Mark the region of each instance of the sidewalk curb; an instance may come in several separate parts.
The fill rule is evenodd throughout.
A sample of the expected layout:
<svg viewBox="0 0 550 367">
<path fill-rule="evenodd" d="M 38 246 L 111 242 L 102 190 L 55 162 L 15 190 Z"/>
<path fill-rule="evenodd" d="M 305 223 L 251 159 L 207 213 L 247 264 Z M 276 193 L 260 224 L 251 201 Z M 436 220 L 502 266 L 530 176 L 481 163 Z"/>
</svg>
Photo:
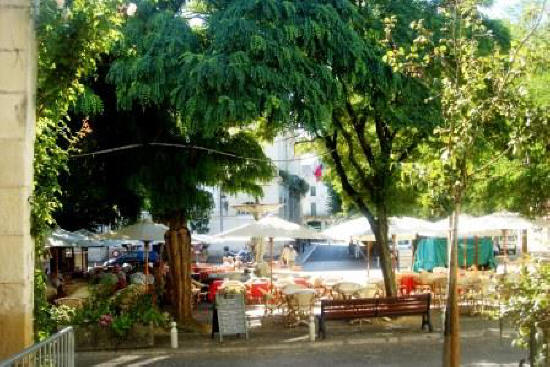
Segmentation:
<svg viewBox="0 0 550 367">
<path fill-rule="evenodd" d="M 356 338 L 348 338 L 332 340 L 328 339 L 311 342 L 279 342 L 268 345 L 264 344 L 258 345 L 249 341 L 244 341 L 238 345 L 224 345 L 217 342 L 207 342 L 185 345 L 177 349 L 166 348 L 134 349 L 77 352 L 78 356 L 85 357 L 88 355 L 101 356 L 105 357 L 118 355 L 122 352 L 126 355 L 164 355 L 168 354 L 173 355 L 182 355 L 208 353 L 238 353 L 254 351 L 295 350 L 327 348 L 328 347 L 338 347 L 354 345 L 385 344 L 390 343 L 395 344 L 420 342 L 421 341 L 429 341 L 437 343 L 443 342 L 443 337 L 440 332 L 435 331 L 431 333 L 399 335 L 393 335 Z M 461 339 L 476 338 L 481 338 L 489 336 L 498 336 L 498 331 L 482 330 L 480 331 L 465 331 L 461 333 Z M 503 338 L 509 338 L 511 333 L 507 332 L 503 334 Z"/>
</svg>

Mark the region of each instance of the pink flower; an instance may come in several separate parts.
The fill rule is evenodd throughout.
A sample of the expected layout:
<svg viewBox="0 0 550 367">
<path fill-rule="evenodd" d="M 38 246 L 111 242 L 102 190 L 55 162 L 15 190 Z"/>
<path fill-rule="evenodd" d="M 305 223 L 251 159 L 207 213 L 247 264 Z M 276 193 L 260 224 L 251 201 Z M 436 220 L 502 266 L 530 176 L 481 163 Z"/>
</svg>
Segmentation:
<svg viewBox="0 0 550 367">
<path fill-rule="evenodd" d="M 99 321 L 99 325 L 105 327 L 110 326 L 110 325 L 112 322 L 112 316 L 109 314 L 103 314 L 105 315 L 101 315 Z"/>
</svg>

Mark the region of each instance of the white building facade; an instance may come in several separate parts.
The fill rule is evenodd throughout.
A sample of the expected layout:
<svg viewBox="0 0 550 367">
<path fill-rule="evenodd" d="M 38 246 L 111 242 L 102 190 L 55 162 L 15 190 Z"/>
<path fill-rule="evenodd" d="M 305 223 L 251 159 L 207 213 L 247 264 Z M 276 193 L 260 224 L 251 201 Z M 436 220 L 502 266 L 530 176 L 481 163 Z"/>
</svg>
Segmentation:
<svg viewBox="0 0 550 367">
<path fill-rule="evenodd" d="M 273 162 L 277 169 L 272 180 L 262 186 L 264 197 L 258 198 L 261 203 L 270 204 L 278 203 L 282 206 L 274 214 L 286 220 L 319 228 L 324 228 L 325 218 L 329 217 L 328 202 L 328 191 L 321 178 L 323 168 L 320 160 L 313 152 L 297 156 L 295 152 L 296 136 L 278 136 L 272 143 L 264 145 L 264 152 Z M 211 188 L 215 205 L 210 214 L 208 226 L 208 234 L 216 234 L 250 222 L 254 220 L 253 215 L 237 210 L 234 206 L 240 204 L 254 202 L 255 198 L 250 195 L 244 194 L 230 195 L 225 193 L 218 187 Z M 307 182 L 309 188 L 304 195 L 293 194 L 280 175 L 282 170 L 288 175 L 295 175 Z M 239 247 L 236 243 L 226 242 L 231 247 L 242 248 L 242 240 Z"/>
</svg>

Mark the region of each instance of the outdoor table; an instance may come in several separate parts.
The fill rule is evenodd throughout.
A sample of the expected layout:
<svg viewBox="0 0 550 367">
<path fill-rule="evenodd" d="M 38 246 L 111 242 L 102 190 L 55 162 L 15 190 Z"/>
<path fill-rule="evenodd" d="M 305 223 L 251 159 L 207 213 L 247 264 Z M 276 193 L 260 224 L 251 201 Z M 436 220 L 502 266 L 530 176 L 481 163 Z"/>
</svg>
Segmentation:
<svg viewBox="0 0 550 367">
<path fill-rule="evenodd" d="M 378 286 L 376 284 L 372 283 L 367 283 L 365 286 L 357 290 L 357 291 L 353 294 L 359 298 L 373 298 L 377 296 L 379 292 Z"/>
<path fill-rule="evenodd" d="M 213 268 L 213 266 L 212 265 L 202 264 L 193 264 L 192 267 L 192 271 L 197 273 L 206 272 L 212 272 Z"/>
<path fill-rule="evenodd" d="M 299 278 L 294 278 L 294 280 L 293 280 L 295 284 L 302 285 L 305 287 L 310 287 L 310 283 L 304 278 L 302 277 L 297 277 Z"/>
<path fill-rule="evenodd" d="M 240 279 L 242 274 L 239 272 L 235 272 L 231 271 L 233 272 L 218 272 L 208 273 L 208 278 L 211 279 L 227 279 L 236 280 Z"/>
<path fill-rule="evenodd" d="M 361 288 L 361 285 L 357 283 L 349 282 L 340 282 L 333 287 L 335 291 L 342 295 L 343 299 L 351 299 L 353 294 Z"/>
<path fill-rule="evenodd" d="M 324 286 L 326 290 L 325 293 L 328 297 L 332 299 L 333 297 L 333 289 L 335 285 L 341 282 L 342 282 L 342 277 L 335 277 L 331 278 L 328 278 L 324 279 Z"/>
</svg>

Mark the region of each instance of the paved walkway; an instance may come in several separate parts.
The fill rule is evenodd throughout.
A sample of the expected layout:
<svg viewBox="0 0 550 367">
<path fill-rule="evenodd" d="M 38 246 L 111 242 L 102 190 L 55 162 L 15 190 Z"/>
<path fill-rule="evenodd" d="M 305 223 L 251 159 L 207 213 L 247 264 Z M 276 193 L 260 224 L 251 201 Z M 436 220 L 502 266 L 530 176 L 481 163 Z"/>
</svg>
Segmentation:
<svg viewBox="0 0 550 367">
<path fill-rule="evenodd" d="M 220 367 L 224 366 L 239 367 L 260 366 L 264 367 L 287 366 L 318 366 L 322 367 L 361 366 L 441 366 L 442 337 L 440 331 L 440 317 L 436 313 L 432 319 L 436 332 L 430 333 L 420 331 L 420 317 L 406 317 L 391 321 L 375 320 L 370 324 L 353 325 L 343 322 L 329 322 L 327 338 L 313 343 L 308 341 L 307 327 L 285 328 L 276 320 L 267 322 L 257 318 L 252 324 L 249 341 L 236 337 L 225 337 L 223 343 L 219 343 L 217 339 L 212 340 L 209 335 L 203 335 L 180 333 L 180 348 L 176 350 L 169 349 L 169 336 L 161 336 L 157 338 L 157 344 L 161 348 L 137 350 L 124 350 L 113 352 L 87 352 L 77 353 L 76 366 L 173 366 Z M 464 316 L 461 321 L 462 335 L 462 365 L 483 367 L 494 366 L 518 366 L 520 360 L 525 357 L 526 352 L 511 347 L 511 337 L 510 330 L 506 328 L 501 340 L 497 322 Z"/>
<path fill-rule="evenodd" d="M 77 353 L 76 365 L 104 367 L 111 366 L 171 366 L 218 367 L 226 366 L 237 367 L 260 366 L 264 367 L 287 366 L 295 367 L 300 366 L 338 367 L 353 366 L 441 366 L 442 339 L 421 339 L 387 342 L 381 340 L 374 342 L 367 342 L 351 338 L 344 340 L 310 343 L 290 342 L 285 345 L 247 346 L 244 340 L 241 347 L 219 346 L 215 348 L 197 349 L 159 349 L 140 351 L 122 351 L 115 353 Z M 520 359 L 524 357 L 525 353 L 510 347 L 510 339 L 504 337 L 500 343 L 498 338 L 470 337 L 462 339 L 462 365 L 483 367 L 494 366 L 518 366 Z"/>
</svg>

